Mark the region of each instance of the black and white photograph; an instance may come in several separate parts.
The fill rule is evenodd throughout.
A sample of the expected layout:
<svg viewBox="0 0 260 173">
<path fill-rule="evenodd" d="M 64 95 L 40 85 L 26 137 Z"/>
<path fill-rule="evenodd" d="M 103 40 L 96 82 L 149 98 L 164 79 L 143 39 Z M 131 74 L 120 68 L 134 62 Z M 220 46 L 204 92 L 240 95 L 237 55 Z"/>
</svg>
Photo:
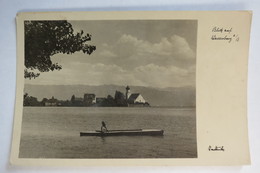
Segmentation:
<svg viewBox="0 0 260 173">
<path fill-rule="evenodd" d="M 257 2 L 214 2 L 205 4 L 205 2 L 175 2 L 147 0 L 126 2 L 94 1 L 38 1 L 28 0 L 21 2 L 3 0 L 0 14 L 2 27 L 0 43 L 1 73 L 0 125 L 1 137 L 0 172 L 44 172 L 137 172 L 217 172 L 257 172 L 258 149 L 259 133 L 257 94 L 257 80 L 259 76 L 257 63 L 258 23 L 254 21 L 258 16 Z"/>
<path fill-rule="evenodd" d="M 179 12 L 169 11 L 147 11 L 135 12 L 125 11 L 101 12 L 21 12 L 16 15 L 17 33 L 17 58 L 16 93 L 10 161 L 11 165 L 28 166 L 73 166 L 182 166 L 209 165 L 214 166 L 250 164 L 250 156 L 247 129 L 247 66 L 249 49 L 251 13 L 247 11 L 200 12 L 196 11 Z M 242 20 L 232 20 L 238 17 Z"/>
<path fill-rule="evenodd" d="M 24 50 L 25 54 L 24 73 L 25 78 L 21 135 L 19 151 L 19 158 L 197 158 L 196 117 L 196 58 L 197 20 L 82 20 L 78 21 L 56 20 L 26 20 L 24 24 Z"/>
</svg>

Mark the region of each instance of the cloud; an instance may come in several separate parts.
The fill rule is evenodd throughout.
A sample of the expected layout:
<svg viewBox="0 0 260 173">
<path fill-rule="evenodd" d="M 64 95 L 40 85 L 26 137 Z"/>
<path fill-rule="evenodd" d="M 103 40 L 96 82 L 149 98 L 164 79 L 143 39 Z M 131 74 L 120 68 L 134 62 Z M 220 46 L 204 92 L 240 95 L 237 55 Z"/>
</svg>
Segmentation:
<svg viewBox="0 0 260 173">
<path fill-rule="evenodd" d="M 175 86 L 173 87 L 186 86 L 193 86 L 195 83 L 195 74 L 190 71 L 190 69 L 185 69 L 179 68 L 175 66 L 170 66 L 166 67 L 153 64 L 148 64 L 148 65 L 136 67 L 134 71 L 134 75 L 140 80 L 147 84 L 147 86 L 161 87 L 162 88 L 166 86 L 170 87 Z"/>
<path fill-rule="evenodd" d="M 187 41 L 183 38 L 179 36 L 175 35 L 173 35 L 170 39 L 164 38 L 161 39 L 161 42 L 154 44 L 154 49 L 158 55 L 164 55 L 169 56 L 173 55 L 174 57 L 178 59 L 178 58 L 183 60 L 188 59 L 193 59 L 195 56 L 194 52 L 190 47 Z"/>
<path fill-rule="evenodd" d="M 75 84 L 98 85 L 108 84 L 127 85 L 134 85 L 160 87 L 193 86 L 195 86 L 196 53 L 191 48 L 185 38 L 175 35 L 168 38 L 163 38 L 155 43 L 139 39 L 138 38 L 128 34 L 123 34 L 116 40 L 114 44 L 103 43 L 102 45 L 98 46 L 96 51 L 91 56 L 81 53 L 77 53 L 70 55 L 64 55 L 60 54 L 53 57 L 53 61 L 60 63 L 64 68 L 60 71 L 55 71 L 50 73 L 42 73 L 39 79 L 34 80 L 33 83 L 46 84 Z"/>
<path fill-rule="evenodd" d="M 145 84 L 134 76 L 133 74 L 116 65 L 107 65 L 100 63 L 95 64 L 87 63 L 74 62 L 70 62 L 63 66 L 63 69 L 59 71 L 54 71 L 50 73 L 41 73 L 40 77 L 33 80 L 26 80 L 26 83 L 31 84 L 36 84 L 34 83 L 40 84 L 47 85 L 55 83 L 55 85 L 71 85 L 75 84 L 94 85 L 112 84 L 123 85 L 129 84 L 130 85 L 137 85 L 144 86 Z"/>
<path fill-rule="evenodd" d="M 106 57 L 116 57 L 116 55 L 112 52 L 108 50 L 104 50 L 100 52 L 99 55 L 99 56 Z"/>
<path fill-rule="evenodd" d="M 116 64 L 119 66 L 130 69 L 134 69 L 135 67 L 150 64 L 157 64 L 163 66 L 169 66 L 173 65 L 182 68 L 186 68 L 194 64 L 196 59 L 196 55 L 189 45 L 185 38 L 181 37 L 177 35 L 173 35 L 169 38 L 162 38 L 159 42 L 155 43 L 139 39 L 131 35 L 123 34 L 115 43 L 111 45 L 107 44 L 103 44 L 98 48 L 102 51 L 98 53 L 96 58 L 92 58 L 91 62 L 95 63 Z"/>
</svg>

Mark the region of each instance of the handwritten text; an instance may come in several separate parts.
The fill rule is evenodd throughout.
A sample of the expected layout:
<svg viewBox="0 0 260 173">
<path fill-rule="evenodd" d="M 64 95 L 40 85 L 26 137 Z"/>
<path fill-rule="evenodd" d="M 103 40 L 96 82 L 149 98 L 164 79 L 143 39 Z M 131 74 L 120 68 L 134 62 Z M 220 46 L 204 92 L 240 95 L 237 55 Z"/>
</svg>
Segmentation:
<svg viewBox="0 0 260 173">
<path fill-rule="evenodd" d="M 212 32 L 211 39 L 211 40 L 216 41 L 227 41 L 229 43 L 234 42 L 238 42 L 239 40 L 240 39 L 238 34 L 234 33 L 233 32 L 233 28 L 231 27 L 227 28 L 223 27 L 220 27 L 214 26 L 211 31 Z"/>
<path fill-rule="evenodd" d="M 225 151 L 224 146 L 217 146 L 213 147 L 210 145 L 209 144 L 208 150 L 211 151 L 223 151 L 224 152 Z"/>
</svg>

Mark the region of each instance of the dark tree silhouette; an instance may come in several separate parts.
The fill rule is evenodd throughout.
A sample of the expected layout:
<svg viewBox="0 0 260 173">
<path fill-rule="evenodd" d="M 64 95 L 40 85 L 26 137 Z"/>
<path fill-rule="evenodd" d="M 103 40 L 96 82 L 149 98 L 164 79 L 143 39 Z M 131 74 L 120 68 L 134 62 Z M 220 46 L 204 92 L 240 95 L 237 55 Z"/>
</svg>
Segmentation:
<svg viewBox="0 0 260 173">
<path fill-rule="evenodd" d="M 115 92 L 115 97 L 114 97 L 116 105 L 119 106 L 126 106 L 127 104 L 125 97 L 125 96 L 122 92 L 118 91 Z"/>
<path fill-rule="evenodd" d="M 90 55 L 97 48 L 92 45 L 86 44 L 86 42 L 91 40 L 91 35 L 87 33 L 86 35 L 82 30 L 79 34 L 74 32 L 71 24 L 65 20 L 63 21 L 24 21 L 25 37 L 25 70 L 24 77 L 29 79 L 38 77 L 41 74 L 28 70 L 38 70 L 41 72 L 46 72 L 55 70 L 59 70 L 63 67 L 61 65 L 52 62 L 51 57 L 52 56 L 57 53 L 70 54 L 80 51 Z"/>
<path fill-rule="evenodd" d="M 72 95 L 71 100 L 72 103 L 76 102 L 75 101 L 75 95 Z"/>
<path fill-rule="evenodd" d="M 25 95 L 24 93 L 24 98 L 23 105 L 26 106 L 40 106 L 41 104 L 37 99 L 36 97 L 30 96 L 26 93 Z"/>
</svg>

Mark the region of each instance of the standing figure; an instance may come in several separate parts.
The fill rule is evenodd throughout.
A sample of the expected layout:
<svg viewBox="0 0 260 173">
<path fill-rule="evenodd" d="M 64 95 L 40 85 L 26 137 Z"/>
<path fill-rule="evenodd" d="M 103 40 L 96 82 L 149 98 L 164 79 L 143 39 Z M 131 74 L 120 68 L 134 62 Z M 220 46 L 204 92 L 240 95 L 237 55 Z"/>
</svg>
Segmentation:
<svg viewBox="0 0 260 173">
<path fill-rule="evenodd" d="M 106 125 L 104 121 L 102 121 L 101 132 L 101 133 L 105 133 L 108 132 Z"/>
</svg>

